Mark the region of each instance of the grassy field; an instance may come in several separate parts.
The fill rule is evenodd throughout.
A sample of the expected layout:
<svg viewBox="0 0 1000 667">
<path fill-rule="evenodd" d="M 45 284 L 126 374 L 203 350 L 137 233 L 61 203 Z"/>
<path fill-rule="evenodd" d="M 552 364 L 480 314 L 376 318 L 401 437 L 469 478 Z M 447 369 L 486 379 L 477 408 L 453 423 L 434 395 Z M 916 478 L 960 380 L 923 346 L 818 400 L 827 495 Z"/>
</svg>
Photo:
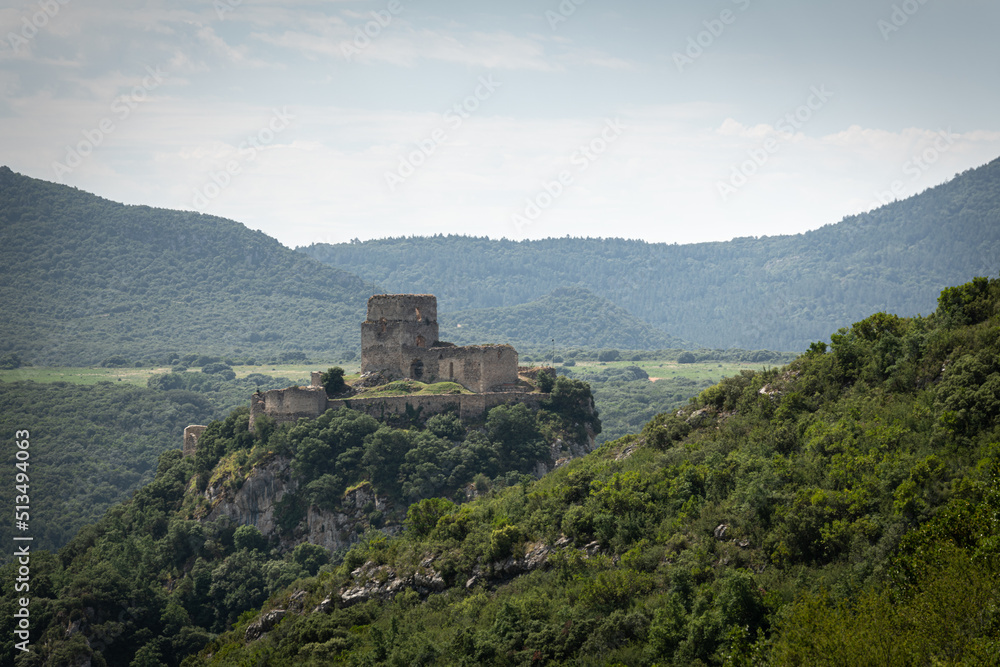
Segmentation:
<svg viewBox="0 0 1000 667">
<path fill-rule="evenodd" d="M 431 384 L 410 380 L 392 382 L 386 385 L 370 389 L 350 398 L 368 398 L 411 395 L 462 394 L 468 394 L 473 393 L 454 382 L 442 382 Z"/>
<path fill-rule="evenodd" d="M 652 381 L 675 378 L 685 378 L 693 380 L 717 382 L 723 378 L 738 374 L 742 370 L 760 370 L 766 367 L 761 364 L 723 362 L 714 362 L 679 364 L 673 360 L 632 361 L 607 362 L 580 362 L 569 368 L 575 377 L 583 380 L 587 380 L 587 375 L 611 368 L 639 367 L 647 373 Z"/>
<path fill-rule="evenodd" d="M 571 368 L 574 376 L 586 381 L 587 375 L 611 368 L 640 367 L 653 379 L 686 378 L 694 380 L 715 382 L 744 370 L 758 370 L 765 366 L 752 364 L 707 362 L 703 363 L 679 364 L 672 360 L 655 360 L 657 361 L 579 362 Z M 102 368 L 27 367 L 11 370 L 0 370 L 0 382 L 31 381 L 42 383 L 64 382 L 76 384 L 95 384 L 102 381 L 121 382 L 144 386 L 152 375 L 171 372 L 169 367 L 153 368 Z M 278 377 L 287 377 L 299 384 L 308 384 L 311 370 L 324 370 L 333 364 L 292 364 L 284 365 L 233 366 L 236 377 L 244 377 L 256 373 Z M 346 381 L 356 379 L 360 370 L 359 364 L 344 365 Z M 187 372 L 201 372 L 196 367 Z"/>
<path fill-rule="evenodd" d="M 168 373 L 172 370 L 168 367 L 123 368 L 27 367 L 10 370 L 0 370 L 0 382 L 32 381 L 42 383 L 65 382 L 75 384 L 96 384 L 103 381 L 122 382 L 144 387 L 151 376 L 155 374 Z M 324 370 L 335 364 L 319 365 L 292 364 L 288 365 L 233 366 L 238 379 L 256 373 L 277 377 L 285 377 L 293 379 L 297 384 L 308 384 L 312 370 Z M 345 379 L 350 380 L 356 378 L 359 371 L 359 364 L 345 367 Z M 192 368 L 187 372 L 200 372 L 199 368 Z"/>
</svg>

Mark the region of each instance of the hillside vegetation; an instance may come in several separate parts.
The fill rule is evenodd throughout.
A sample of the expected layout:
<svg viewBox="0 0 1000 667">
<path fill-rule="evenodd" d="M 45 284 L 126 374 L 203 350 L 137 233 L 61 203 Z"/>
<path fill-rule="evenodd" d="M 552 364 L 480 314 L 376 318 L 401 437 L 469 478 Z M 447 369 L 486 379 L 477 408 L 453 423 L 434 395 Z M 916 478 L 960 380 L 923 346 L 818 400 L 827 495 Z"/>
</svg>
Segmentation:
<svg viewBox="0 0 1000 667">
<path fill-rule="evenodd" d="M 72 188 L 29 178 L 0 166 L 0 297 L 5 315 L 0 322 L 0 357 L 38 365 L 86 366 L 99 365 L 168 364 L 187 353 L 210 354 L 234 359 L 293 360 L 355 352 L 360 347 L 359 322 L 363 320 L 368 289 L 356 276 L 315 262 L 236 222 L 201 214 L 118 204 Z"/>
<path fill-rule="evenodd" d="M 1000 645 L 1000 282 L 983 278 L 941 292 L 936 313 L 922 319 L 877 313 L 837 332 L 785 367 L 740 374 L 708 388 L 681 410 L 656 416 L 638 435 L 626 436 L 535 481 L 518 475 L 531 457 L 509 456 L 542 434 L 570 430 L 589 392 L 565 377 L 555 383 L 566 396 L 559 423 L 539 412 L 534 422 L 507 413 L 469 432 L 444 419 L 419 432 L 385 428 L 344 410 L 275 431 L 245 432 L 245 411 L 211 427 L 195 462 L 164 454 L 155 480 L 54 556 L 32 556 L 34 650 L 19 665 L 66 664 L 89 656 L 93 664 L 282 665 L 363 664 L 814 665 L 992 664 Z M 304 545 L 276 551 L 276 536 L 204 519 L 205 501 L 198 488 L 239 487 L 249 471 L 282 454 L 313 480 L 294 495 L 307 502 L 327 504 L 356 488 L 340 470 L 355 470 L 402 507 L 412 500 L 401 535 L 369 533 L 349 551 L 332 554 Z M 481 497 L 465 504 L 434 496 L 452 494 L 453 464 L 478 448 L 510 472 L 472 480 Z M 281 503 L 282 535 L 296 523 L 297 502 Z M 10 627 L 3 626 L 5 660 L 11 656 Z M 374 527 L 385 517 L 379 512 L 363 520 Z M 4 568 L 0 578 L 8 586 L 13 574 Z"/>
<path fill-rule="evenodd" d="M 570 443 L 585 452 L 588 433 L 601 431 L 587 384 L 559 377 L 540 411 L 519 404 L 496 406 L 478 423 L 463 424 L 454 414 L 403 418 L 391 425 L 350 409 L 330 410 L 319 418 L 277 427 L 265 417 L 259 418 L 255 432 L 248 431 L 248 408 L 237 408 L 225 420 L 212 422 L 200 439 L 196 457 L 182 458 L 179 449 L 161 454 L 154 479 L 126 502 L 112 507 L 100 521 L 81 530 L 57 555 L 32 549 L 30 582 L 32 651 L 22 655 L 14 649 L 15 562 L 0 569 L 0 630 L 0 663 L 21 665 L 175 665 L 291 583 L 316 574 L 331 558 L 342 559 L 314 542 L 350 543 L 363 535 L 380 540 L 374 530 L 399 531 L 410 503 L 421 501 L 427 513 L 418 523 L 465 502 L 470 495 L 524 482 L 540 463 L 552 465 L 554 457 L 572 456 Z M 256 519 L 265 529 L 235 523 L 219 508 L 238 509 L 237 495 L 244 487 L 262 489 Z M 33 451 L 40 434 L 32 434 L 33 457 L 57 458 L 56 450 Z M 309 517 L 337 527 L 331 533 L 310 528 Z"/>
<path fill-rule="evenodd" d="M 490 308 L 462 310 L 449 314 L 441 324 L 441 338 L 458 344 L 507 343 L 526 349 L 535 346 L 562 349 L 576 347 L 595 349 L 621 347 L 638 350 L 685 348 L 691 345 L 640 320 L 624 309 L 580 287 L 558 289 L 534 301 L 507 308 Z"/>
<path fill-rule="evenodd" d="M 497 308 L 495 316 L 477 312 L 480 319 L 503 322 L 512 317 L 509 308 L 541 299 L 559 287 L 581 286 L 671 335 L 709 347 L 800 351 L 845 323 L 882 311 L 911 316 L 933 312 L 937 295 L 944 287 L 964 282 L 974 275 L 993 275 L 1000 260 L 1000 158 L 916 196 L 808 233 L 791 236 L 734 239 L 730 242 L 672 245 L 617 239 L 563 238 L 521 242 L 457 236 L 409 237 L 298 248 L 301 252 L 377 283 L 390 291 L 434 292 L 440 300 L 439 320 L 446 323 L 457 310 Z M 532 331 L 535 344 L 547 345 L 551 336 Z"/>
<path fill-rule="evenodd" d="M 25 382 L 0 383 L 0 427 L 6 434 L 28 428 L 37 474 L 31 476 L 31 513 L 35 548 L 55 550 L 63 546 L 81 528 L 98 520 L 111 507 L 126 499 L 135 490 L 153 480 L 159 455 L 180 445 L 183 429 L 190 424 L 204 424 L 228 414 L 237 405 L 248 403 L 248 397 L 258 386 L 265 390 L 288 386 L 288 379 L 256 375 L 238 380 L 198 372 L 153 374 L 146 388 L 105 381 L 90 385 Z M 16 449 L 4 448 L 3 465 L 14 471 Z M 9 485 L 0 490 L 0 500 L 14 506 L 14 487 Z M 11 521 L 0 524 L 0 540 L 10 541 L 13 528 Z M 11 554 L 3 553 L 0 562 L 11 560 Z"/>
<path fill-rule="evenodd" d="M 732 377 L 706 390 L 686 408 L 656 417 L 640 435 L 625 437 L 536 481 L 497 491 L 460 508 L 411 507 L 420 517 L 399 537 L 372 539 L 353 548 L 341 564 L 286 589 L 203 650 L 199 659 L 216 665 L 425 664 L 456 665 L 572 664 L 853 665 L 992 664 L 1000 646 L 1000 281 L 981 279 L 942 292 L 936 313 L 923 319 L 877 313 L 846 328 L 784 368 Z M 435 591 L 419 583 L 438 574 L 448 585 Z M 383 582 L 402 582 L 390 591 Z"/>
</svg>

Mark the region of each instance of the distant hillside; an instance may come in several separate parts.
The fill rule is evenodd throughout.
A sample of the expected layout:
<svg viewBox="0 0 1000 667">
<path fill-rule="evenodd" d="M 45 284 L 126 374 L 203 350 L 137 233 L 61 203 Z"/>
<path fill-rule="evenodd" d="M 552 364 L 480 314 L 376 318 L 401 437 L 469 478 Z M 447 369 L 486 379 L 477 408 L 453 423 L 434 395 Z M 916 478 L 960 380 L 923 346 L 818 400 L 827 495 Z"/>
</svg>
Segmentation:
<svg viewBox="0 0 1000 667">
<path fill-rule="evenodd" d="M 358 323 L 363 317 L 367 292 L 362 281 L 350 274 L 321 264 L 288 249 L 275 240 L 232 221 L 194 213 L 121 205 L 72 188 L 22 176 L 5 167 L 0 168 L 0 298 L 5 312 L 0 325 L 0 358 L 11 353 L 37 365 L 92 365 L 111 359 L 116 363 L 165 363 L 173 353 L 187 352 L 268 359 L 312 357 L 360 348 Z"/>
<path fill-rule="evenodd" d="M 547 346 L 553 339 L 557 348 L 578 347 L 604 348 L 621 347 L 629 349 L 661 349 L 687 347 L 686 343 L 642 321 L 624 309 L 581 287 L 558 288 L 542 298 L 520 305 L 508 307 L 462 310 L 449 315 L 441 321 L 441 338 L 459 344 L 500 343 L 506 342 L 518 346 L 536 345 Z"/>
<path fill-rule="evenodd" d="M 442 321 L 458 310 L 523 305 L 566 285 L 582 286 L 674 336 L 716 348 L 801 350 L 843 325 L 882 310 L 908 316 L 934 311 L 936 297 L 944 287 L 967 281 L 977 274 L 995 276 L 1000 266 L 1000 159 L 913 197 L 802 235 L 738 239 L 723 243 L 668 245 L 616 239 L 552 239 L 522 242 L 453 236 L 390 239 L 333 245 L 318 244 L 299 251 L 370 280 L 377 280 L 385 289 L 436 293 L 440 301 Z M 609 220 L 608 230 L 613 234 L 614 220 Z"/>
</svg>

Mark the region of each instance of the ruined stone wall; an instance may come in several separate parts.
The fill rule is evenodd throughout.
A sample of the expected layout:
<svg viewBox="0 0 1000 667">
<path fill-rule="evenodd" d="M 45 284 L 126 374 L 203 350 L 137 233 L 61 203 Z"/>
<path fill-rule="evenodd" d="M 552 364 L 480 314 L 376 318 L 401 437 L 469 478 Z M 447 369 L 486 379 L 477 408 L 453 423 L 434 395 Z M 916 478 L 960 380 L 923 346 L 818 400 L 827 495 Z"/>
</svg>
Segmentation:
<svg viewBox="0 0 1000 667">
<path fill-rule="evenodd" d="M 480 392 L 501 391 L 505 388 L 515 386 L 518 380 L 517 352 L 510 345 L 487 345 L 483 346 L 420 348 L 406 346 L 402 348 L 403 376 L 428 383 L 452 381 L 460 384 L 471 391 Z"/>
<path fill-rule="evenodd" d="M 362 374 L 380 371 L 392 378 L 410 377 L 410 360 L 404 358 L 403 347 L 429 348 L 438 341 L 437 305 L 435 296 L 429 295 L 377 295 L 369 298 L 367 319 L 362 324 Z"/>
<path fill-rule="evenodd" d="M 370 297 L 367 306 L 368 320 L 373 321 L 384 319 L 390 321 L 408 321 L 413 322 L 426 321 L 437 322 L 437 303 L 435 295 L 419 294 L 383 294 Z"/>
<path fill-rule="evenodd" d="M 184 429 L 183 436 L 183 457 L 194 456 L 196 452 L 198 440 L 207 428 L 207 426 L 201 425 L 189 425 Z"/>
<path fill-rule="evenodd" d="M 522 403 L 534 408 L 540 407 L 540 402 L 548 398 L 549 394 L 531 393 L 497 392 L 470 394 L 413 395 L 407 396 L 329 400 L 324 392 L 298 387 L 253 394 L 251 401 L 250 430 L 254 429 L 256 416 L 266 415 L 279 424 L 293 422 L 301 418 L 316 419 L 328 409 L 346 407 L 368 414 L 378 419 L 406 415 L 408 405 L 414 410 L 422 410 L 421 416 L 425 417 L 455 410 L 463 420 L 478 420 L 490 409 L 498 405 L 510 403 Z"/>
<path fill-rule="evenodd" d="M 327 410 L 327 397 L 325 391 L 321 388 L 291 387 L 283 390 L 275 390 L 254 394 L 251 398 L 250 429 L 253 430 L 256 417 L 261 414 L 265 414 L 278 423 L 294 422 L 303 417 L 314 419 Z"/>
</svg>

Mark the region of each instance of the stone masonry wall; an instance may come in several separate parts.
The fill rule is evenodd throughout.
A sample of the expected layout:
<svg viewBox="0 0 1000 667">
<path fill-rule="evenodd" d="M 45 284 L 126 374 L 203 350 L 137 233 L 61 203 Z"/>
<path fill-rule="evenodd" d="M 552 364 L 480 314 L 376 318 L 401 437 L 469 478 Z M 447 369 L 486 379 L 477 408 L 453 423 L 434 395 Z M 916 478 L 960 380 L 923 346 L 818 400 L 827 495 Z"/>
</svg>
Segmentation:
<svg viewBox="0 0 1000 667">
<path fill-rule="evenodd" d="M 430 383 L 448 381 L 456 382 L 468 389 L 479 393 L 502 390 L 506 386 L 515 386 L 518 380 L 518 354 L 510 345 L 485 345 L 483 346 L 451 347 L 438 347 L 427 349 L 404 347 L 402 351 L 404 364 L 408 377 Z M 421 366 L 421 377 L 415 377 L 414 369 L 418 361 Z"/>
<path fill-rule="evenodd" d="M 254 394 L 251 399 L 250 429 L 254 429 L 255 419 L 259 414 L 265 414 L 278 423 L 294 422 L 303 417 L 313 419 L 326 411 L 327 397 L 322 387 L 291 387 L 283 390 L 275 390 Z"/>
<path fill-rule="evenodd" d="M 207 428 L 207 426 L 201 425 L 189 425 L 184 429 L 183 436 L 183 457 L 195 456 L 198 440 Z"/>
<path fill-rule="evenodd" d="M 369 298 L 367 319 L 362 324 L 362 356 L 361 373 L 382 372 L 393 378 L 409 377 L 410 367 L 408 359 L 404 359 L 402 351 L 404 347 L 430 348 L 438 341 L 437 304 L 433 295 L 377 295 Z"/>
</svg>

